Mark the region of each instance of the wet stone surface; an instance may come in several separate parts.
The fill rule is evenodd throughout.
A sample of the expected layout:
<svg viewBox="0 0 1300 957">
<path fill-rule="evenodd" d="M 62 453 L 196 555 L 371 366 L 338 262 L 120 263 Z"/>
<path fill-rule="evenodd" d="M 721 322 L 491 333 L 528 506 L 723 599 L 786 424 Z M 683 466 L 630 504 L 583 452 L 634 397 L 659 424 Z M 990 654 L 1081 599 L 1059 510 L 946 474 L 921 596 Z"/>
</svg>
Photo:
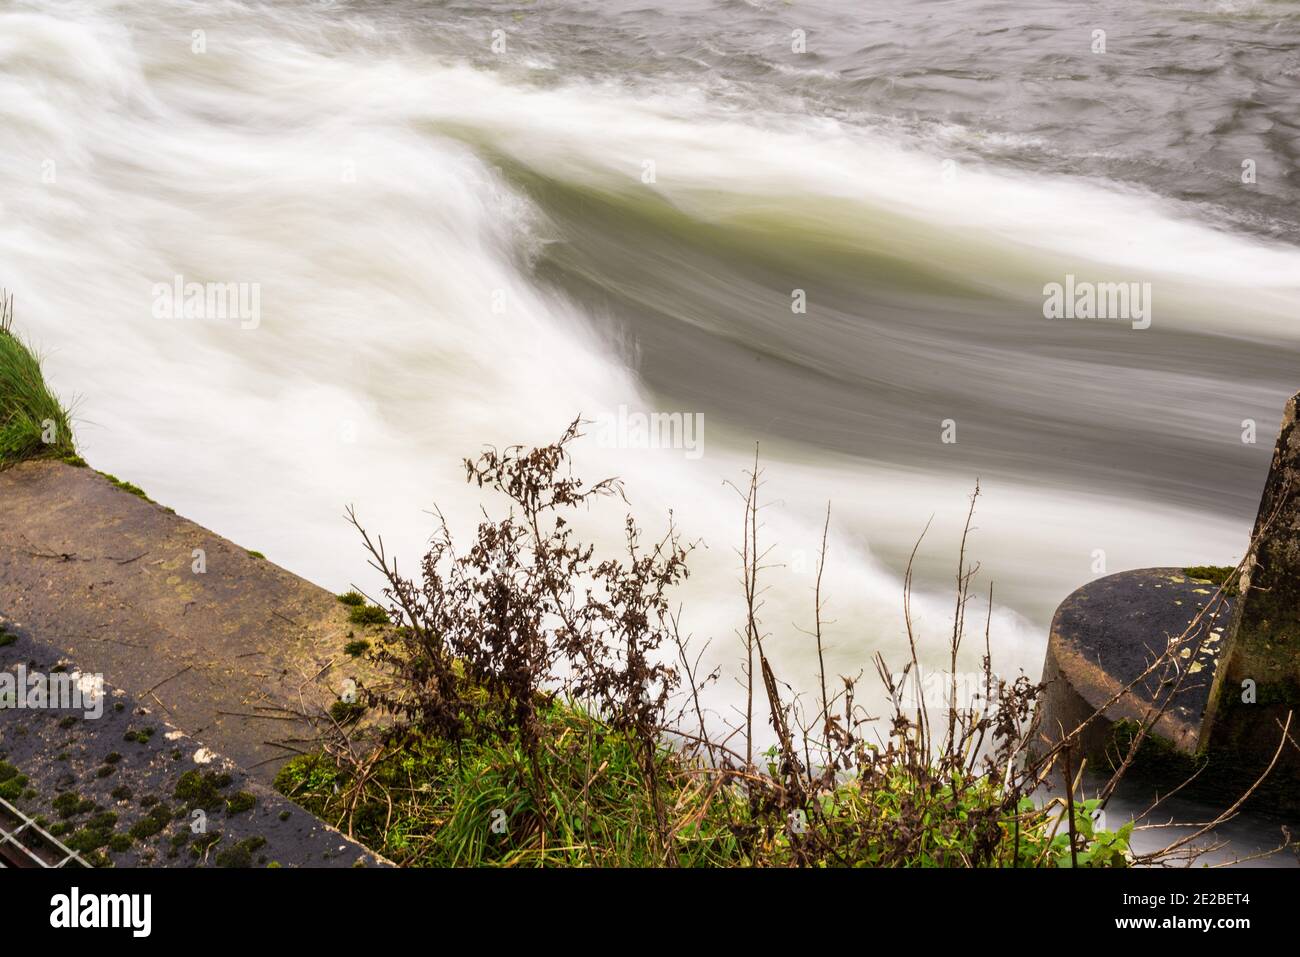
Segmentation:
<svg viewBox="0 0 1300 957">
<path fill-rule="evenodd" d="M 343 651 L 351 641 L 372 637 L 377 626 L 349 622 L 349 611 L 333 594 L 162 506 L 125 491 L 95 471 L 54 461 L 34 461 L 0 472 L 0 614 L 128 692 L 181 729 L 221 751 L 269 785 L 282 763 L 315 734 L 304 713 L 323 714 L 353 682 L 366 679 L 365 663 Z"/>
<path fill-rule="evenodd" d="M 221 754 L 185 734 L 118 687 L 103 685 L 102 709 L 83 699 L 78 708 L 18 707 L 19 697 L 32 687 L 31 675 L 78 675 L 76 662 L 7 621 L 8 642 L 0 647 L 0 675 L 12 675 L 12 683 L 0 687 L 0 794 L 96 866 L 231 867 L 326 867 L 387 866 L 385 862 L 258 781 Z M 94 680 L 82 676 L 82 687 L 91 688 Z"/>
</svg>

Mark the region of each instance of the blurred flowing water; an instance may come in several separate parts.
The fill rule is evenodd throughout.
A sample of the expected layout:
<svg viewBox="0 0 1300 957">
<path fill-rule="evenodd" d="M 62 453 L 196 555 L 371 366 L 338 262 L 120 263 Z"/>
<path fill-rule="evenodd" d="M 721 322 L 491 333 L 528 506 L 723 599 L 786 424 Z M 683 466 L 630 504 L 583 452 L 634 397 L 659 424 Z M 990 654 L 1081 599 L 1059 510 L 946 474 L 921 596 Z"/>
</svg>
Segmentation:
<svg viewBox="0 0 1300 957">
<path fill-rule="evenodd" d="M 480 501 L 457 462 L 486 444 L 549 441 L 578 413 L 594 419 L 625 409 L 703 415 L 702 456 L 584 440 L 577 455 L 584 476 L 622 475 L 636 516 L 652 532 L 672 517 L 689 538 L 700 539 L 682 620 L 731 671 L 713 691 L 720 709 L 735 697 L 741 504 L 733 489 L 759 445 L 766 477 L 765 541 L 773 547 L 763 616 L 784 678 L 810 688 L 812 587 L 824 506 L 834 503 L 826 583 L 830 670 L 856 675 L 875 651 L 902 660 L 901 569 L 918 535 L 934 519 L 918 557 L 918 621 L 927 658 L 942 667 L 960 527 L 977 476 L 982 492 L 970 549 L 995 587 L 991 629 L 997 671 L 1038 675 L 1050 612 L 1068 592 L 1102 572 L 1150 564 L 1233 563 L 1243 551 L 1285 397 L 1300 387 L 1300 185 L 1296 181 L 1300 8 L 1295 2 L 1035 2 L 595 0 L 526 3 L 350 2 L 4 2 L 0 14 L 0 279 L 17 294 L 19 326 L 42 346 L 55 388 L 79 395 L 80 440 L 93 464 L 140 484 L 156 499 L 330 588 L 376 585 L 340 513 L 348 502 L 413 569 L 438 504 L 460 532 L 472 527 Z M 1152 325 L 1043 318 L 1044 285 L 1066 279 L 1151 284 Z M 259 322 L 157 317 L 155 284 L 184 281 L 256 284 Z M 590 533 L 616 546 L 621 505 L 591 515 Z M 1243 442 L 1244 420 L 1257 422 L 1258 442 Z"/>
</svg>

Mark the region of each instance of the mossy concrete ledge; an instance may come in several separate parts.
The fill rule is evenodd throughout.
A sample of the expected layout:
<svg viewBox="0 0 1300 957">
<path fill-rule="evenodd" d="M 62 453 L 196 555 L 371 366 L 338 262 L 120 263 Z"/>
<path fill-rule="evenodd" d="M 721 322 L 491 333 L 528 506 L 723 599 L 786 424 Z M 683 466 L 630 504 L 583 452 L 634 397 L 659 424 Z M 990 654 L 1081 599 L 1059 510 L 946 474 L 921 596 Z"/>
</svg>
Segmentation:
<svg viewBox="0 0 1300 957">
<path fill-rule="evenodd" d="M 38 460 L 0 471 L 0 626 L 8 622 L 56 648 L 86 672 L 99 674 L 177 727 L 230 758 L 268 785 L 281 765 L 298 751 L 310 749 L 314 734 L 303 713 L 325 713 L 366 666 L 343 651 L 369 627 L 348 622 L 349 608 L 323 589 L 89 469 L 53 460 Z"/>
<path fill-rule="evenodd" d="M 1147 742 L 1139 752 L 1134 769 L 1172 787 L 1199 771 L 1188 791 L 1235 799 L 1243 794 L 1272 766 L 1265 784 L 1256 791 L 1256 808 L 1300 813 L 1300 573 L 1300 428 L 1297 424 L 1298 394 L 1287 405 L 1257 519 L 1240 571 L 1208 568 L 1151 568 L 1124 572 L 1094 581 L 1073 593 L 1060 605 L 1053 620 L 1044 667 L 1045 694 L 1040 713 L 1040 731 L 1047 742 L 1075 732 L 1078 749 L 1105 768 L 1114 765 L 1126 750 L 1124 743 L 1139 725 L 1151 725 Z M 1172 640 L 1179 644 L 1154 670 L 1150 665 L 1168 651 Z M 1290 740 L 1282 733 L 1291 714 Z"/>
<path fill-rule="evenodd" d="M 101 689 L 96 703 L 62 701 L 35 708 L 19 706 L 16 691 L 7 692 L 14 700 L 0 701 L 0 795 L 93 866 L 149 867 L 387 867 L 389 863 L 256 780 L 228 758 L 167 722 L 159 710 L 105 681 L 102 686 L 92 680 L 90 686 Z M 8 624 L 0 654 L 0 674 L 11 688 L 29 687 L 33 672 L 52 680 L 60 672 L 79 684 L 86 671 L 59 650 Z"/>
</svg>

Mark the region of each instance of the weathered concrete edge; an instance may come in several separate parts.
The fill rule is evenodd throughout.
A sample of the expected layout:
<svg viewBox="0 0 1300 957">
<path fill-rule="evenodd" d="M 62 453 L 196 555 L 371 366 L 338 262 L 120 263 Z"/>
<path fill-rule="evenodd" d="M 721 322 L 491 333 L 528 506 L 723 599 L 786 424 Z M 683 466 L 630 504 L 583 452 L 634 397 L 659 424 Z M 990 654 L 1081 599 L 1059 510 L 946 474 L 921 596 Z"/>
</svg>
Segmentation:
<svg viewBox="0 0 1300 957">
<path fill-rule="evenodd" d="M 0 613 L 124 689 L 166 710 L 172 723 L 205 740 L 270 783 L 277 761 L 292 753 L 281 746 L 310 739 L 315 732 L 305 713 L 325 713 L 348 686 L 348 680 L 369 681 L 378 677 L 363 659 L 344 653 L 354 634 L 376 641 L 383 628 L 349 623 L 349 611 L 333 594 L 171 510 L 126 492 L 93 470 L 40 459 L 0 473 L 0 609 Z M 191 563 L 206 552 L 206 567 L 197 573 Z"/>
<path fill-rule="evenodd" d="M 221 802 L 243 791 L 256 799 L 252 808 L 232 815 L 219 808 L 205 810 L 207 835 L 221 834 L 221 839 L 200 854 L 192 848 L 202 835 L 192 830 L 192 813 L 177 816 L 154 838 L 137 842 L 129 851 L 107 852 L 114 865 L 179 867 L 214 866 L 225 850 L 254 838 L 266 842 L 250 854 L 253 861 L 287 867 L 395 866 L 250 776 L 249 772 L 155 714 L 124 691 L 104 682 L 104 709 L 100 718 L 86 718 L 81 711 L 0 707 L 0 758 L 16 766 L 35 795 L 11 801 L 30 816 L 59 821 L 53 802 L 58 794 L 74 793 L 119 816 L 118 834 L 149 815 L 139 800 L 148 794 L 181 811 L 184 803 L 175 796 L 177 782 L 186 771 L 225 773 L 231 781 L 218 791 Z M 12 625 L 5 626 L 18 640 L 2 649 L 5 669 L 13 673 L 19 665 L 49 675 L 55 667 L 75 673 L 77 664 L 64 658 L 59 650 Z M 154 729 L 146 740 L 125 740 L 126 733 Z M 96 812 L 86 811 L 67 820 L 76 827 Z M 131 798 L 122 797 L 122 787 L 131 791 Z"/>
<path fill-rule="evenodd" d="M 1113 726 L 1123 721 L 1144 722 L 1151 706 L 1138 695 L 1124 689 L 1125 685 L 1100 662 L 1087 658 L 1064 633 L 1063 620 L 1078 602 L 1087 599 L 1090 584 L 1076 589 L 1057 608 L 1050 627 L 1042 681 L 1047 685 L 1041 708 L 1043 716 L 1054 726 L 1042 730 L 1054 739 L 1077 728 L 1100 710 L 1100 714 L 1086 726 L 1080 735 L 1081 746 L 1086 753 L 1096 753 L 1110 738 Z M 1196 752 L 1195 729 L 1166 712 L 1157 719 L 1151 731 L 1177 750 L 1190 756 Z M 1182 572 L 1177 566 L 1160 566 L 1123 572 L 1107 577 L 1146 574 L 1153 580 Z"/>
</svg>

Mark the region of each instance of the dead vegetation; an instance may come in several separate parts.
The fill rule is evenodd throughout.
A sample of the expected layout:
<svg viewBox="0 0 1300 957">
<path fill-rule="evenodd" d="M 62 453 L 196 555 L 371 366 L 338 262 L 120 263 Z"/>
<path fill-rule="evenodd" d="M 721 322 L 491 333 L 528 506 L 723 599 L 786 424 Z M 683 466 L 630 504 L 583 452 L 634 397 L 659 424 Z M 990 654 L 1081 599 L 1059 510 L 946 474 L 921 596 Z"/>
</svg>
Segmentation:
<svg viewBox="0 0 1300 957">
<path fill-rule="evenodd" d="M 959 687 L 958 668 L 979 567 L 966 552 L 979 486 L 972 497 L 957 562 L 946 688 L 941 703 L 917 693 L 923 660 L 912 611 L 912 560 L 907 566 L 902 597 L 910 657 L 898 668 L 876 653 L 870 663 L 893 703 L 890 715 L 870 716 L 857 701 L 858 676 L 830 675 L 825 668 L 822 578 L 829 507 L 818 562 L 810 631 L 820 667 L 814 695 L 797 695 L 777 676 L 761 601 L 773 567 L 762 541 L 762 476 L 757 460 L 736 490 L 743 504 L 740 562 L 747 618 L 738 628 L 745 711 L 734 724 L 720 723 L 704 704 L 719 672 L 701 673 L 702 652 L 682 630 L 670 593 L 687 575 L 691 548 L 672 526 L 650 541 L 629 516 L 621 555 L 603 556 L 577 538 L 568 516 L 597 499 L 623 495 L 617 479 L 586 486 L 571 472 L 568 448 L 581 434 L 576 420 L 554 445 L 489 451 L 465 463 L 467 479 L 511 502 L 505 517 L 484 517 L 467 549 L 458 551 L 442 518 L 416 580 L 400 574 L 396 560 L 350 511 L 374 568 L 382 573 L 395 636 L 367 652 L 389 679 L 360 689 L 358 701 L 374 718 L 364 731 L 329 720 L 322 721 L 322 752 L 287 765 L 278 782 L 283 791 L 378 851 L 409 865 L 542 864 L 580 866 L 895 866 L 1038 867 L 1189 863 L 1213 846 L 1214 829 L 1237 813 L 1240 803 L 1153 852 L 1133 852 L 1133 830 L 1170 827 L 1154 818 L 1161 804 L 1111 830 L 1102 825 L 1104 809 L 1156 722 L 1187 676 L 1182 654 L 1193 630 L 1171 642 L 1139 680 L 1159 690 L 1099 794 L 1085 797 L 1079 727 L 1043 737 L 1034 717 L 1042 686 L 1023 676 L 1003 681 L 994 670 L 985 613 L 978 693 Z"/>
</svg>

